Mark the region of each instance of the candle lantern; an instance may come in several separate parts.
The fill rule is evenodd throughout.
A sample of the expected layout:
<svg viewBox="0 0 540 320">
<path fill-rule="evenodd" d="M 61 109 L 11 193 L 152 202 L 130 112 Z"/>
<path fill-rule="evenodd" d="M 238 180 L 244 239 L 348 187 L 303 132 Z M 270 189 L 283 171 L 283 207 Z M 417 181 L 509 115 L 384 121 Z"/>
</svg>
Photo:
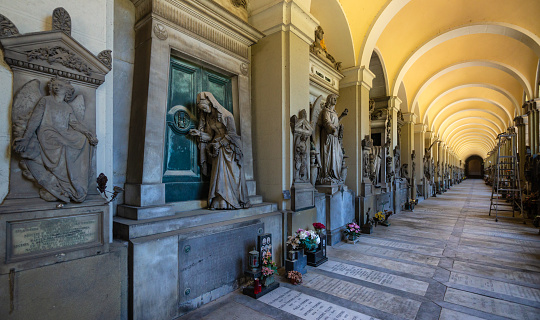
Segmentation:
<svg viewBox="0 0 540 320">
<path fill-rule="evenodd" d="M 253 250 L 249 252 L 249 266 L 252 270 L 252 272 L 256 272 L 259 266 L 259 252 L 254 248 Z"/>
</svg>

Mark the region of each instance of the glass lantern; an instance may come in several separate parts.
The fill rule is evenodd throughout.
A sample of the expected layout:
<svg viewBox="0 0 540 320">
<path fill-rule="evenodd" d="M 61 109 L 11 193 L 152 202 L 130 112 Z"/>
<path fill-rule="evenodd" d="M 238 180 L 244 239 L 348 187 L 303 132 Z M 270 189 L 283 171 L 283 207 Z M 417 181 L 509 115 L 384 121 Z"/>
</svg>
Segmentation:
<svg viewBox="0 0 540 320">
<path fill-rule="evenodd" d="M 256 272 L 258 271 L 259 263 L 259 252 L 254 248 L 253 250 L 249 252 L 249 266 L 252 270 L 252 272 Z"/>
</svg>

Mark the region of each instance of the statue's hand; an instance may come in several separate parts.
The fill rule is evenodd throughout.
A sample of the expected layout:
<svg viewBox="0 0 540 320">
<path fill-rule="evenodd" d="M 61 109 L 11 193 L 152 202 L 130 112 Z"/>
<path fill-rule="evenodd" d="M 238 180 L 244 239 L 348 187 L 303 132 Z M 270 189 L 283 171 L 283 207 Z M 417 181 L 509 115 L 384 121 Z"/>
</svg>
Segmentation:
<svg viewBox="0 0 540 320">
<path fill-rule="evenodd" d="M 348 115 L 348 109 L 346 108 L 342 113 L 341 115 L 344 116 Z"/>
<path fill-rule="evenodd" d="M 201 136 L 201 132 L 199 130 L 195 129 L 190 129 L 189 132 L 190 135 L 195 136 Z"/>
<path fill-rule="evenodd" d="M 87 138 L 90 144 L 90 145 L 95 146 L 97 145 L 99 141 L 98 140 L 92 133 L 88 131 L 88 132 L 85 133 L 85 135 Z"/>
<path fill-rule="evenodd" d="M 15 152 L 20 153 L 24 152 L 26 149 L 28 145 L 29 141 L 29 139 L 23 137 L 23 138 L 16 139 L 14 142 L 14 144 L 13 148 Z"/>
</svg>

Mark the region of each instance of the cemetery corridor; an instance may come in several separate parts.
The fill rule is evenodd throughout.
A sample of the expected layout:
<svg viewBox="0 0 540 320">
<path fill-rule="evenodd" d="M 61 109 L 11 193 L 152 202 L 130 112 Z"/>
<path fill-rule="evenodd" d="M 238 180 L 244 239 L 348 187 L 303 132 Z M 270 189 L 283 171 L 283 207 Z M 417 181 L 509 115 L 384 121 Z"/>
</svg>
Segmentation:
<svg viewBox="0 0 540 320">
<path fill-rule="evenodd" d="M 491 189 L 481 180 L 467 180 L 443 194 L 420 203 L 413 212 L 404 212 L 390 217 L 390 227 L 377 226 L 371 235 L 362 235 L 359 243 L 351 244 L 342 243 L 328 249 L 329 261 L 316 268 L 308 267 L 303 284 L 295 286 L 282 282 L 280 287 L 258 300 L 243 295 L 238 290 L 180 318 L 182 319 L 446 319 L 540 319 L 540 236 L 537 229 L 507 214 L 495 222 L 493 217 L 488 217 Z"/>
</svg>

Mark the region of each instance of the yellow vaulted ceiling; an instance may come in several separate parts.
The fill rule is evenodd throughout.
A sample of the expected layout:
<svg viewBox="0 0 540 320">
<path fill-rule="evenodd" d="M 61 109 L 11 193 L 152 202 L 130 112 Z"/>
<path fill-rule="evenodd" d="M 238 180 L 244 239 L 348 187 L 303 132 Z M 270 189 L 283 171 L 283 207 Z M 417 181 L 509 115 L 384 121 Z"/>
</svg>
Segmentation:
<svg viewBox="0 0 540 320">
<path fill-rule="evenodd" d="M 444 141 L 462 160 L 471 155 L 479 155 L 485 157 L 494 145 L 496 135 L 512 126 L 514 117 L 521 115 L 524 99 L 538 98 L 538 69 L 540 54 L 540 0 L 369 0 L 312 0 L 312 12 L 326 32 L 325 39 L 330 52 L 343 62 L 343 68 L 369 66 L 372 53 L 376 51 L 384 67 L 389 96 L 398 96 L 399 87 L 405 88 L 407 100 L 403 102 L 404 112 L 417 112 L 417 122 L 424 123 Z"/>
</svg>

